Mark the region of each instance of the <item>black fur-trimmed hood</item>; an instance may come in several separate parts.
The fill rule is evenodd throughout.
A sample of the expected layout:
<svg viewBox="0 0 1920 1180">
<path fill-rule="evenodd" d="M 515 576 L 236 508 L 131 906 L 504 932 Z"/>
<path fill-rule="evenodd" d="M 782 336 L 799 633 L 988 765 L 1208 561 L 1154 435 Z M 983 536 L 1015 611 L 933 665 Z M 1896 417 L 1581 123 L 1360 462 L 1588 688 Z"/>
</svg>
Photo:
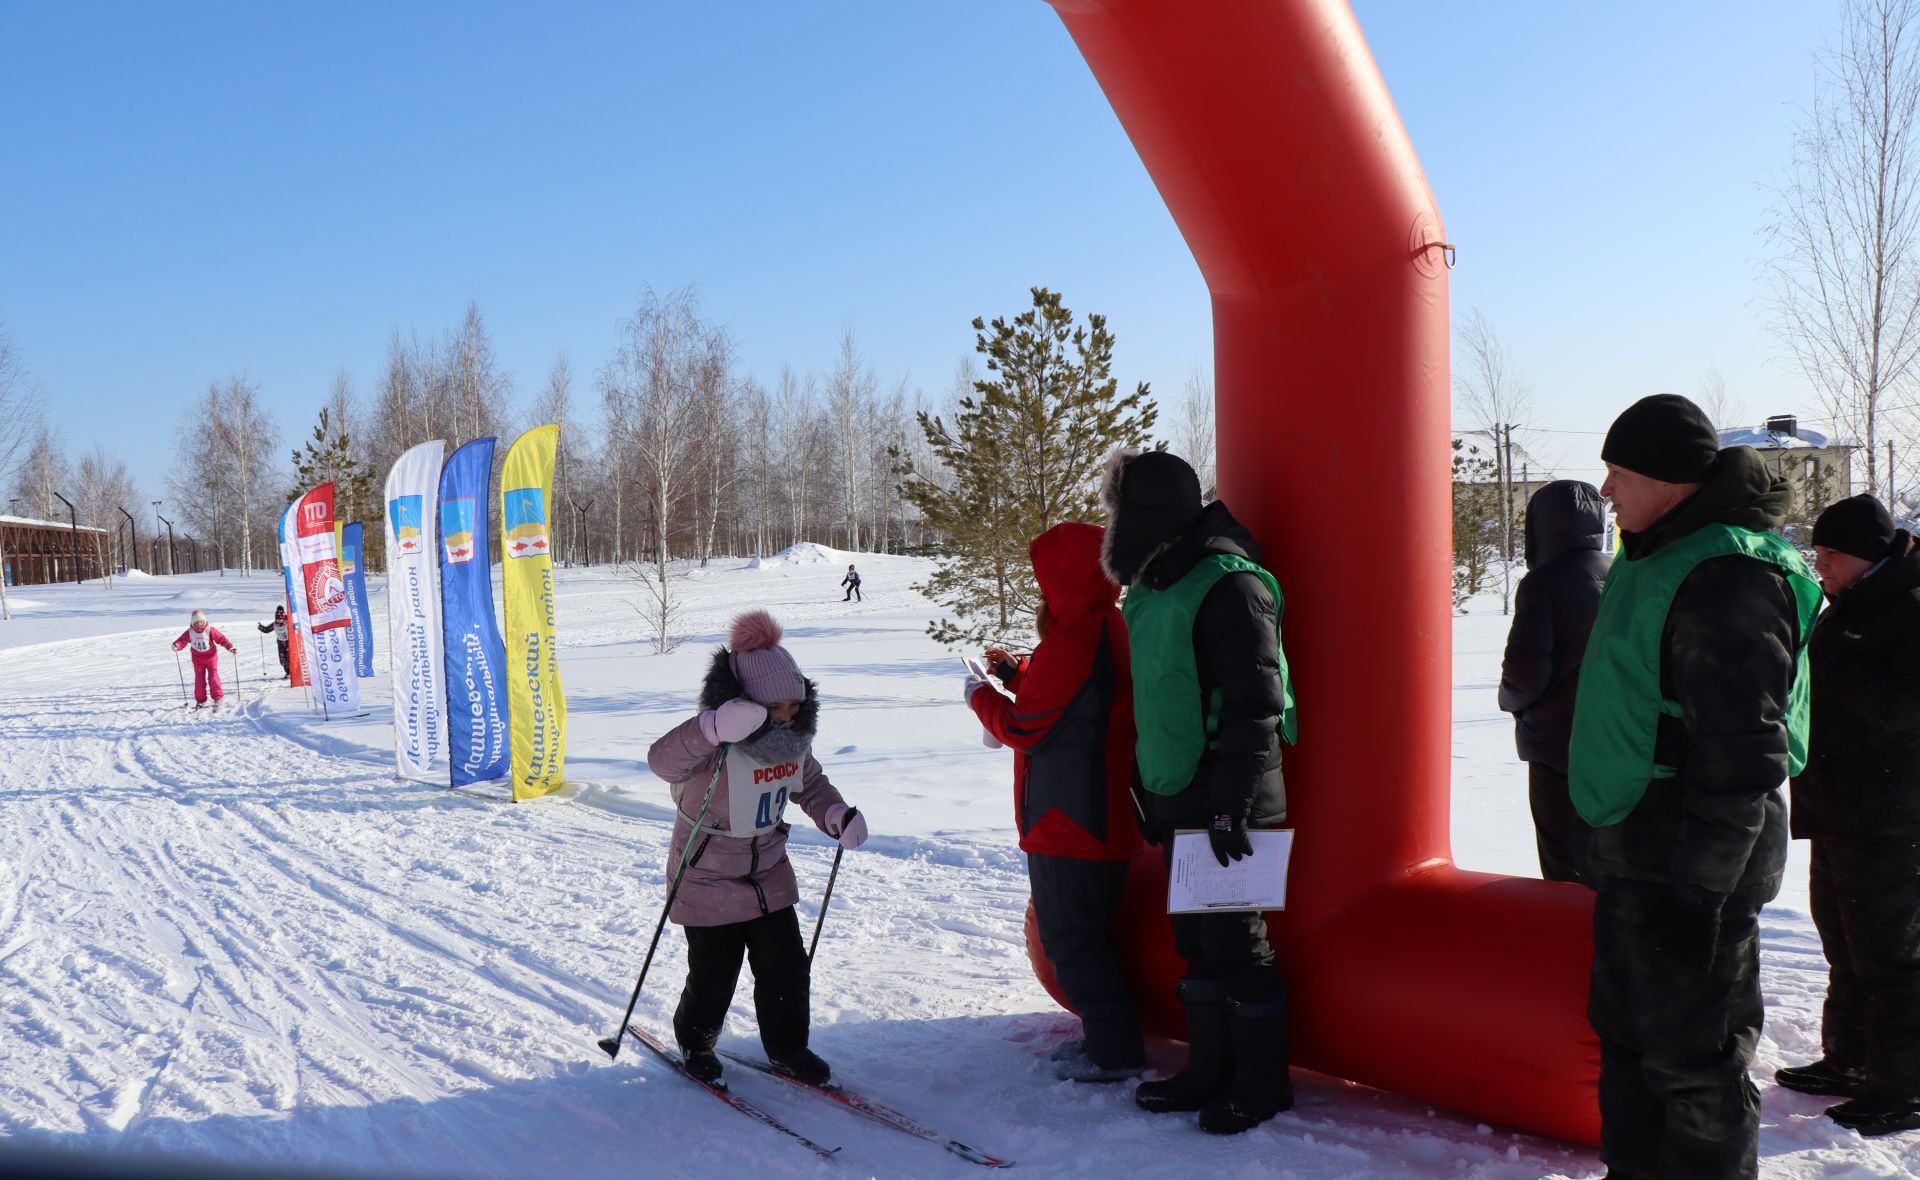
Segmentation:
<svg viewBox="0 0 1920 1180">
<path fill-rule="evenodd" d="M 715 709 L 727 701 L 747 697 L 744 686 L 732 667 L 729 649 L 723 646 L 715 649 L 699 696 L 699 706 L 703 711 Z M 790 728 L 811 739 L 817 734 L 819 704 L 816 682 L 803 676 L 806 694 Z"/>
</svg>

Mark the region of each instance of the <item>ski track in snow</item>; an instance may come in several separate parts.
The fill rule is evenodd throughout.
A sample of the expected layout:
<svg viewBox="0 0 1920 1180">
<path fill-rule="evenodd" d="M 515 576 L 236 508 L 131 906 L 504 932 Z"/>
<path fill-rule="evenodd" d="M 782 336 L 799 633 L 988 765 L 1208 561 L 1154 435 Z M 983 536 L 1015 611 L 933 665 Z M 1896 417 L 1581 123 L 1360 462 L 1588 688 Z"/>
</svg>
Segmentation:
<svg viewBox="0 0 1920 1180">
<path fill-rule="evenodd" d="M 1076 1026 L 1034 982 L 1024 947 L 1025 876 L 1011 833 L 1005 754 L 984 750 L 958 695 L 959 664 L 922 634 L 931 605 L 904 588 L 928 567 L 913 559 L 860 556 L 867 603 L 840 603 L 844 556 L 823 550 L 817 559 L 687 570 L 683 649 L 654 656 L 637 613 L 638 587 L 604 570 L 559 570 L 562 669 L 570 705 L 569 789 L 556 797 L 511 806 L 498 784 L 462 792 L 393 778 L 385 675 L 363 682 L 369 716 L 321 723 L 298 691 L 267 686 L 244 620 L 278 596 L 277 581 L 207 575 L 42 588 L 0 635 L 0 1053 L 0 1138 L 19 1146 L 184 1157 L 405 1177 L 708 1175 L 749 1168 L 770 1175 L 976 1176 L 979 1168 L 770 1080 L 730 1071 L 740 1093 L 842 1153 L 824 1162 L 720 1106 L 631 1043 L 610 1064 L 593 1042 L 614 1030 L 663 901 L 670 803 L 642 764 L 647 742 L 689 713 L 707 655 L 737 609 L 770 606 L 825 702 L 816 754 L 876 832 L 842 867 L 815 970 L 814 1045 L 848 1084 L 1039 1176 L 1588 1178 L 1602 1171 L 1595 1154 L 1315 1075 L 1297 1074 L 1298 1108 L 1247 1135 L 1222 1141 L 1132 1107 L 1129 1089 L 1055 1082 L 1046 1052 Z M 1763 1092 L 1763 1175 L 1886 1177 L 1920 1175 L 1920 1134 L 1867 1142 L 1819 1117 L 1827 1102 L 1771 1086 L 1772 1068 L 1816 1056 L 1826 968 L 1806 909 L 1804 845 L 1797 845 L 1787 891 L 1763 921 L 1768 1024 L 1754 1069 Z M 1533 874 L 1524 774 L 1492 699 L 1505 620 L 1484 606 L 1456 623 L 1454 844 L 1466 867 Z M 205 606 L 240 647 L 242 677 L 218 714 L 182 710 L 166 647 L 190 607 Z M 667 930 L 635 1019 L 665 1034 L 684 969 L 684 940 Z M 808 933 L 834 846 L 790 813 Z M 757 1050 L 745 970 L 726 1043 Z M 386 617 L 376 586 L 374 630 L 384 658 Z M 1154 1066 L 1176 1068 L 1180 1050 L 1160 1045 Z"/>
</svg>

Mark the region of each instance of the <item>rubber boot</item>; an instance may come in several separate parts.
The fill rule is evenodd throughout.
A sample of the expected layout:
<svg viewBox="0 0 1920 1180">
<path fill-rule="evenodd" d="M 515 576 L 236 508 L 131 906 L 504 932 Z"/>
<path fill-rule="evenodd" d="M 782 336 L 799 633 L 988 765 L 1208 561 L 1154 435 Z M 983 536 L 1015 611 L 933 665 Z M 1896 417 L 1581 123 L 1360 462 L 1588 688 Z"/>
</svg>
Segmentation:
<svg viewBox="0 0 1920 1180">
<path fill-rule="evenodd" d="M 1224 1093 L 1201 1108 L 1199 1121 L 1203 1130 L 1217 1134 L 1239 1134 L 1294 1106 L 1289 1070 L 1289 1039 L 1287 1001 L 1283 996 L 1262 1002 L 1229 1001 L 1227 1005 L 1232 1061 L 1232 1081 Z"/>
<path fill-rule="evenodd" d="M 1782 1087 L 1806 1094 L 1839 1096 L 1853 1098 L 1865 1096 L 1867 1092 L 1867 1081 L 1864 1069 L 1838 1064 L 1824 1057 L 1804 1066 L 1786 1067 L 1776 1070 L 1774 1079 Z"/>
<path fill-rule="evenodd" d="M 1231 1079 L 1232 1055 L 1224 985 L 1217 981 L 1182 978 L 1175 987 L 1186 1013 L 1188 1037 L 1188 1060 L 1180 1071 L 1167 1079 L 1141 1083 L 1134 1092 L 1135 1103 L 1142 1108 L 1153 1113 L 1188 1112 L 1199 1110 L 1224 1093 Z"/>
</svg>

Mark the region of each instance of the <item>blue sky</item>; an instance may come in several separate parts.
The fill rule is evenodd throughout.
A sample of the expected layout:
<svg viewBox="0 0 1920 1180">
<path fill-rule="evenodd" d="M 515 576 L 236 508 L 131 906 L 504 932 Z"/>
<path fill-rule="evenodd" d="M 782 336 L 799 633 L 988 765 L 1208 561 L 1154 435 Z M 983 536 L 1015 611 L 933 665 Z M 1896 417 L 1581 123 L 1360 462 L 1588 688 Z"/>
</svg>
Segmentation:
<svg viewBox="0 0 1920 1180">
<path fill-rule="evenodd" d="M 1070 307 L 1107 313 L 1119 338 L 1118 375 L 1172 397 L 1211 349 L 1206 292 L 1184 244 L 1061 24 L 1041 0 L 897 3 L 147 5 L 0 0 L 0 310 L 72 453 L 101 444 L 152 489 L 162 485 L 185 409 L 209 381 L 240 371 L 260 382 L 291 446 L 341 367 L 370 395 L 391 329 L 442 336 L 476 298 L 524 403 L 564 352 L 583 400 L 642 289 L 697 284 L 708 316 L 729 326 L 745 370 L 770 382 L 783 364 L 825 370 L 846 327 L 886 386 L 901 376 L 937 397 L 972 346 L 971 317 L 1019 311 L 1034 283 L 1065 291 Z M 1486 312 L 1532 387 L 1542 428 L 1600 432 L 1621 405 L 1655 389 L 1692 393 L 1715 364 L 1750 413 L 1816 412 L 1771 335 L 1759 281 L 1769 178 L 1788 166 L 1794 113 L 1812 94 L 1812 51 L 1831 37 L 1837 3 L 1560 4 L 1362 0 L 1355 6 L 1460 250 L 1452 306 Z M 1591 475 L 1597 436 L 1549 435 L 1542 457 Z"/>
</svg>

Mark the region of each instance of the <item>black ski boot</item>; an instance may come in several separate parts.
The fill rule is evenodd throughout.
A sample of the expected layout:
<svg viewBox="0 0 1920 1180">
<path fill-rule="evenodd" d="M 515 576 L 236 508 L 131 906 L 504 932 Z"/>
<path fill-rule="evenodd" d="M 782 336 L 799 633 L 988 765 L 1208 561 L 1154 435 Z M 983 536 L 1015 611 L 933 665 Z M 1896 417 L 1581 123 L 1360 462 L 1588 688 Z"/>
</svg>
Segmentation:
<svg viewBox="0 0 1920 1180">
<path fill-rule="evenodd" d="M 1289 1070 L 1289 1035 L 1285 995 L 1262 1002 L 1229 1001 L 1227 1006 L 1233 1066 L 1232 1081 L 1225 1093 L 1203 1106 L 1198 1122 L 1203 1130 L 1217 1134 L 1239 1134 L 1294 1106 Z"/>
<path fill-rule="evenodd" d="M 712 1047 L 684 1051 L 684 1064 L 687 1073 L 701 1082 L 714 1085 L 720 1085 L 723 1071 L 722 1064 Z"/>
<path fill-rule="evenodd" d="M 1782 1087 L 1802 1093 L 1823 1096 L 1860 1097 L 1865 1094 L 1866 1077 L 1863 1069 L 1841 1065 L 1825 1057 L 1803 1066 L 1781 1068 L 1775 1072 L 1775 1080 Z"/>
<path fill-rule="evenodd" d="M 807 1048 L 803 1047 L 792 1053 L 769 1057 L 770 1063 L 776 1071 L 792 1077 L 799 1081 L 816 1086 L 826 1086 L 830 1081 L 831 1071 L 827 1062 Z"/>
<path fill-rule="evenodd" d="M 1217 981 L 1182 978 L 1175 987 L 1186 1013 L 1188 1037 L 1188 1060 L 1179 1073 L 1163 1080 L 1145 1082 L 1136 1087 L 1133 1099 L 1140 1108 L 1155 1113 L 1198 1111 L 1224 1092 L 1231 1078 L 1231 1046 L 1224 985 Z"/>
</svg>

